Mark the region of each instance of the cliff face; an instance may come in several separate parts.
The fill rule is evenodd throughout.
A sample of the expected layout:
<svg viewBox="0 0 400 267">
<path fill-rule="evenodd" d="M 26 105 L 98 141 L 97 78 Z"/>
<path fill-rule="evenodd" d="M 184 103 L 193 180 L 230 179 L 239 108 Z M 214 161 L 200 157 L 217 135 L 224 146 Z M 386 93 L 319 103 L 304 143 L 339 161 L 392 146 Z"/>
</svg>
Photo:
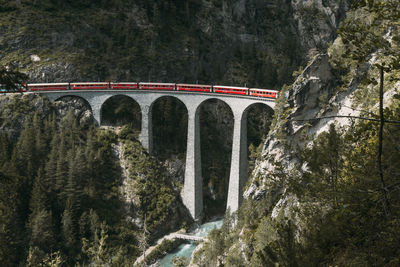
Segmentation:
<svg viewBox="0 0 400 267">
<path fill-rule="evenodd" d="M 298 35 L 302 47 L 309 48 L 307 49 L 317 48 L 322 51 L 327 48 L 328 44 L 336 37 L 336 29 L 338 28 L 339 24 L 346 16 L 346 12 L 349 8 L 349 1 L 344 0 L 330 0 L 326 1 L 320 0 L 315 1 L 311 0 L 301 1 L 303 0 L 292 0 L 291 3 L 292 8 Z"/>
<path fill-rule="evenodd" d="M 327 44 L 335 35 L 335 30 L 348 8 L 348 1 L 342 0 L 318 1 L 271 0 L 209 1 L 205 0 L 181 2 L 169 1 L 129 1 L 111 1 L 97 5 L 72 1 L 58 5 L 48 2 L 44 5 L 39 5 L 32 1 L 21 1 L 5 4 L 0 21 L 0 64 L 13 65 L 28 73 L 32 82 L 94 80 L 162 81 L 218 83 L 276 88 L 291 80 L 292 71 L 305 62 L 307 53 L 326 48 Z"/>
<path fill-rule="evenodd" d="M 268 193 L 268 189 L 263 187 L 268 184 L 269 175 L 276 171 L 276 162 L 280 162 L 284 169 L 290 170 L 298 161 L 296 148 L 304 147 L 309 142 L 311 137 L 317 133 L 326 129 L 328 124 L 335 121 L 335 118 L 320 120 L 313 120 L 318 117 L 343 113 L 342 109 L 336 109 L 332 110 L 332 105 L 327 104 L 328 100 L 332 99 L 335 88 L 338 84 L 337 77 L 333 74 L 329 61 L 328 55 L 324 54 L 315 55 L 315 57 L 298 77 L 291 87 L 283 93 L 285 97 L 280 99 L 275 110 L 275 120 L 264 146 L 261 159 L 256 162 L 256 166 L 252 176 L 255 179 L 262 179 L 256 183 L 263 186 L 257 187 L 253 182 L 244 194 L 246 198 L 250 196 L 260 198 L 262 194 Z M 341 106 L 344 101 L 345 97 L 341 97 L 341 99 L 334 102 L 334 106 Z M 351 92 L 346 92 L 347 96 Z"/>
</svg>

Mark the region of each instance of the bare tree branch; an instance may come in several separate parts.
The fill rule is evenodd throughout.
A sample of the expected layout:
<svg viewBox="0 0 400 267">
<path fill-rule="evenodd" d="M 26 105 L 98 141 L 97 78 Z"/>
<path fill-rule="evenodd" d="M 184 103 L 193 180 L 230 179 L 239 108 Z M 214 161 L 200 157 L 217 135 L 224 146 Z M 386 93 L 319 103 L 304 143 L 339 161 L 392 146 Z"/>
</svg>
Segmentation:
<svg viewBox="0 0 400 267">
<path fill-rule="evenodd" d="M 345 118 L 358 119 L 372 121 L 379 122 L 382 120 L 378 119 L 370 118 L 366 117 L 354 116 L 347 115 L 349 116 L 343 115 L 333 115 L 331 116 L 327 116 L 314 118 L 306 119 L 292 119 L 292 121 L 311 121 L 324 119 L 341 118 Z M 394 120 L 384 120 L 385 123 L 400 124 L 400 121 Z"/>
</svg>

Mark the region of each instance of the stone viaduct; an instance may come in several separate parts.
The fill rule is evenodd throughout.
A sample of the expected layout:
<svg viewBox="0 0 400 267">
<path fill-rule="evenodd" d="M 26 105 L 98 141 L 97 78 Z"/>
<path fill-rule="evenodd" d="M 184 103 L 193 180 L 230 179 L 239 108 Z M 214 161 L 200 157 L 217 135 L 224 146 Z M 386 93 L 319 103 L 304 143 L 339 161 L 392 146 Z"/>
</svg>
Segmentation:
<svg viewBox="0 0 400 267">
<path fill-rule="evenodd" d="M 142 118 L 140 139 L 144 147 L 151 153 L 153 145 L 152 142 L 152 107 L 156 100 L 162 97 L 168 96 L 173 97 L 179 100 L 186 106 L 188 114 L 188 129 L 183 201 L 194 219 L 200 218 L 203 208 L 202 183 L 200 141 L 199 108 L 202 103 L 211 99 L 217 99 L 222 101 L 230 107 L 234 117 L 233 140 L 232 154 L 228 192 L 227 207 L 233 212 L 239 208 L 242 198 L 242 190 L 248 178 L 247 139 L 247 113 L 250 107 L 254 104 L 261 103 L 266 105 L 273 109 L 275 104 L 274 99 L 260 98 L 246 96 L 226 95 L 211 93 L 194 93 L 178 91 L 169 91 L 109 90 L 70 90 L 66 91 L 43 91 L 39 93 L 45 95 L 52 100 L 57 100 L 66 96 L 73 96 L 83 98 L 90 106 L 96 123 L 101 124 L 101 109 L 103 104 L 110 98 L 114 96 L 121 95 L 127 96 L 131 98 L 139 104 L 141 111 Z"/>
</svg>

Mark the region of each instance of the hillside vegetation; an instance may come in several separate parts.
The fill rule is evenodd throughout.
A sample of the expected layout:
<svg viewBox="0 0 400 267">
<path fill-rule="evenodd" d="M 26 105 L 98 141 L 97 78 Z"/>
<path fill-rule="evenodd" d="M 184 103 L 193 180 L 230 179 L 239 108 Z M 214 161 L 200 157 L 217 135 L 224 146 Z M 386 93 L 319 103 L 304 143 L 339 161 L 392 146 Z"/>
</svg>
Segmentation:
<svg viewBox="0 0 400 267">
<path fill-rule="evenodd" d="M 168 180 L 166 172 L 157 161 L 146 153 L 134 136 L 132 129 L 127 128 L 118 136 L 113 132 L 97 128 L 89 121 L 82 123 L 75 114 L 79 114 L 71 103 L 65 117 L 59 111 L 59 104 L 54 104 L 38 96 L 30 95 L 10 95 L 1 97 L 0 124 L 0 175 L 1 179 L 0 196 L 0 261 L 5 266 L 47 266 L 51 262 L 68 266 L 79 264 L 86 265 L 90 264 L 131 265 L 140 253 L 140 247 L 151 242 L 166 231 L 176 229 L 189 218 L 178 201 L 179 197 Z M 121 196 L 122 172 L 113 147 L 119 143 L 125 144 L 126 148 L 124 153 L 131 176 L 126 178 L 134 183 L 136 205 L 132 211 L 126 212 L 126 206 L 130 204 Z M 147 228 L 146 237 L 141 238 L 143 223 Z"/>
<path fill-rule="evenodd" d="M 400 262 L 400 200 L 399 196 L 400 170 L 400 135 L 399 46 L 400 6 L 399 1 L 357 1 L 347 15 L 347 19 L 341 24 L 338 37 L 328 50 L 330 64 L 324 64 L 327 55 L 317 56 L 298 77 L 295 83 L 286 87 L 277 103 L 272 128 L 256 168 L 255 176 L 251 180 L 249 197 L 234 216 L 227 215 L 221 230 L 215 230 L 208 241 L 196 255 L 194 261 L 199 266 L 398 266 Z M 379 111 L 379 92 L 382 85 L 384 105 L 383 116 Z M 383 69 L 384 80 L 379 76 Z M 342 115 L 339 111 L 348 110 Z M 286 98 L 282 97 L 286 90 Z"/>
</svg>

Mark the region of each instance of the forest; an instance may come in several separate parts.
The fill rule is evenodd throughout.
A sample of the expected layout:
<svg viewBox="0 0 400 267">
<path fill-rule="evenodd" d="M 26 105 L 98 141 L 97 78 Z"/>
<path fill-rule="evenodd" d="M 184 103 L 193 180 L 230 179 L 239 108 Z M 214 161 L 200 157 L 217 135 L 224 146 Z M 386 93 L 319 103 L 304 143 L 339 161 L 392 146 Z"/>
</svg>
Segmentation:
<svg viewBox="0 0 400 267">
<path fill-rule="evenodd" d="M 180 223 L 190 223 L 189 217 L 179 208 L 182 204 L 177 203 L 178 197 L 166 175 L 166 171 L 157 162 L 144 151 L 134 134 L 134 130 L 127 125 L 118 135 L 111 131 L 97 128 L 92 122 L 80 123 L 72 108 L 62 117 L 54 105 L 47 100 L 38 96 L 30 97 L 11 96 L 10 99 L 2 99 L 1 120 L 2 125 L 0 167 L 1 182 L 0 201 L 2 229 L 0 239 L 0 261 L 7 266 L 53 266 L 82 264 L 83 265 L 93 264 L 99 266 L 104 264 L 121 265 L 132 264 L 140 252 L 140 242 L 150 242 L 156 237 L 161 235 L 167 226 L 159 227 L 171 218 L 171 213 L 181 218 Z M 146 223 L 148 231 L 145 241 L 138 240 L 141 232 L 138 226 L 127 221 L 125 208 L 119 192 L 121 184 L 121 168 L 111 147 L 118 142 L 125 146 L 124 156 L 128 162 L 129 167 L 135 174 L 131 178 L 135 183 L 135 190 L 138 201 L 134 213 L 141 221 Z"/>
</svg>

